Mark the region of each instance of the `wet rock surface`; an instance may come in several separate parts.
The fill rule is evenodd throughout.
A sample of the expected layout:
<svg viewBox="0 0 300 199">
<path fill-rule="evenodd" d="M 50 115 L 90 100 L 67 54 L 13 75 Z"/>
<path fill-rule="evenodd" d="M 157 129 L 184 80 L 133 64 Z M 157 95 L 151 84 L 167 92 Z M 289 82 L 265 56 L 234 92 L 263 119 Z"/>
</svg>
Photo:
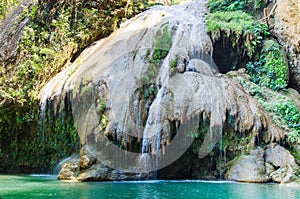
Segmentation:
<svg viewBox="0 0 300 199">
<path fill-rule="evenodd" d="M 63 108 L 63 101 L 67 99 L 71 102 L 73 116 L 83 149 L 75 170 L 75 163 L 62 168 L 59 179 L 71 179 L 75 176 L 78 181 L 145 179 L 156 175 L 153 171 L 167 167 L 171 170 L 160 173 L 163 178 L 182 178 L 183 164 L 175 166 L 171 164 L 189 149 L 191 138 L 197 138 L 197 146 L 190 157 L 196 157 L 198 161 L 191 161 L 192 166 L 186 166 L 187 176 L 197 178 L 216 179 L 226 163 L 238 155 L 238 152 L 232 152 L 229 159 L 222 163 L 224 157 L 218 157 L 223 153 L 218 145 L 227 132 L 234 132 L 239 136 L 243 135 L 248 136 L 246 145 L 255 148 L 257 137 L 262 138 L 265 143 L 280 142 L 285 136 L 283 131 L 275 125 L 256 100 L 249 95 L 235 78 L 220 74 L 211 57 L 212 49 L 211 41 L 205 30 L 204 16 L 205 10 L 205 1 L 197 1 L 192 3 L 168 7 L 156 6 L 123 24 L 120 29 L 107 38 L 97 42 L 83 53 L 74 64 L 64 70 L 49 81 L 40 94 L 41 100 L 50 100 Z M 255 149 L 249 155 L 242 155 L 232 166 L 227 173 L 227 179 L 248 182 L 266 182 L 271 179 L 272 167 L 285 161 L 291 163 L 293 159 L 281 160 L 272 155 L 273 151 L 267 153 L 269 168 L 265 168 L 264 149 Z M 236 146 L 239 152 L 244 149 L 240 141 Z M 213 157 L 213 163 L 209 162 L 208 156 Z M 281 150 L 275 145 L 272 150 Z M 238 75 L 243 76 L 243 70 Z"/>
<path fill-rule="evenodd" d="M 61 180 L 76 180 L 76 179 L 78 172 L 78 168 L 79 158 L 75 158 L 68 161 L 63 164 L 61 169 L 58 175 L 58 179 Z"/>
</svg>

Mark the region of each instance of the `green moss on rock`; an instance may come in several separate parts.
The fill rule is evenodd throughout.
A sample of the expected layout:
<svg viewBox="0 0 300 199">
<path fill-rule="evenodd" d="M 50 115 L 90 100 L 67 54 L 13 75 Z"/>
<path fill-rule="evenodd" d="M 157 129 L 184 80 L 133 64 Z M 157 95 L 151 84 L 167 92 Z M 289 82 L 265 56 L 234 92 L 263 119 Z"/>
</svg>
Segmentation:
<svg viewBox="0 0 300 199">
<path fill-rule="evenodd" d="M 210 12 L 223 11 L 236 11 L 240 10 L 245 12 L 249 12 L 253 13 L 255 11 L 261 9 L 265 6 L 265 2 L 261 0 L 218 0 L 209 0 L 207 4 L 208 7 Z"/>
<path fill-rule="evenodd" d="M 258 61 L 249 63 L 247 65 L 247 72 L 251 77 L 251 81 L 261 86 L 265 86 L 270 88 L 276 91 L 281 90 L 287 87 L 288 80 L 289 76 L 289 72 L 288 65 L 285 55 L 280 48 L 279 44 L 272 40 L 266 40 L 263 45 L 263 49 L 262 49 L 260 57 Z"/>
<path fill-rule="evenodd" d="M 257 48 L 257 47 L 262 41 L 265 36 L 269 34 L 267 26 L 264 24 L 256 22 L 252 16 L 244 12 L 240 11 L 225 11 L 227 12 L 220 11 L 222 12 L 209 13 L 206 18 L 207 31 L 211 37 L 214 42 L 222 37 L 228 38 L 231 40 L 233 47 L 238 45 L 241 50 L 245 49 L 245 54 L 251 57 Z"/>
<path fill-rule="evenodd" d="M 153 52 L 151 61 L 156 63 L 160 63 L 162 59 L 166 57 L 169 52 L 171 45 L 171 36 L 168 31 L 168 27 L 169 26 L 165 25 L 161 28 L 163 29 L 157 33 L 156 41 L 155 44 Z"/>
<path fill-rule="evenodd" d="M 9 13 L 21 0 L 1 0 L 0 3 L 0 23 L 1 21 L 1 20 L 5 18 Z"/>
<path fill-rule="evenodd" d="M 257 99 L 257 100 L 269 114 L 272 118 L 274 122 L 286 132 L 287 137 L 287 141 L 291 144 L 296 144 L 294 143 L 300 144 L 300 112 L 292 99 L 286 97 L 284 93 L 280 93 L 264 87 L 262 87 L 241 77 L 237 77 L 239 81 L 250 95 Z"/>
</svg>

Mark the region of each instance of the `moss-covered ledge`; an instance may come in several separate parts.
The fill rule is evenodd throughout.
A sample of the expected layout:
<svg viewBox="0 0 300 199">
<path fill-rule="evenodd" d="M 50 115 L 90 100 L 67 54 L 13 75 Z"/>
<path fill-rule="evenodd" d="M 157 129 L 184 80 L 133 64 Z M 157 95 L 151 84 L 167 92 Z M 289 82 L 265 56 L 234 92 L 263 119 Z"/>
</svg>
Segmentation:
<svg viewBox="0 0 300 199">
<path fill-rule="evenodd" d="M 260 50 L 262 46 L 262 41 L 270 34 L 268 28 L 265 24 L 259 22 L 250 14 L 252 10 L 246 2 L 242 3 L 239 1 L 222 1 L 210 0 L 207 5 L 209 11 L 207 14 L 206 19 L 207 31 L 211 38 L 214 44 L 214 52 L 213 57 L 216 63 L 219 67 L 220 72 L 225 73 L 233 69 L 244 67 L 245 64 L 255 58 L 256 52 Z"/>
</svg>

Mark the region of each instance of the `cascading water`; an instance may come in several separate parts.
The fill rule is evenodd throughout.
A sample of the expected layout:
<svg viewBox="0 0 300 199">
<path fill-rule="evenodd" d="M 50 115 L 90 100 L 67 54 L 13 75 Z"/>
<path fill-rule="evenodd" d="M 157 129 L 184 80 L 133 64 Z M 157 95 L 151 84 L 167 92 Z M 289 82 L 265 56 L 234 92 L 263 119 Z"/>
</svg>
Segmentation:
<svg viewBox="0 0 300 199">
<path fill-rule="evenodd" d="M 39 124 L 37 133 L 38 133 L 37 137 L 43 136 L 42 137 L 41 142 L 44 143 L 45 131 L 46 121 L 45 117 L 46 118 L 47 101 L 46 99 L 41 105 L 39 119 Z"/>
<path fill-rule="evenodd" d="M 79 65 L 75 63 L 61 72 L 48 83 L 41 95 L 42 107 L 46 106 L 46 99 L 56 99 L 54 103 L 61 104 L 67 95 L 72 107 L 69 109 L 76 124 L 76 129 L 80 139 L 80 143 L 90 156 L 97 160 L 80 171 L 79 177 L 84 180 L 88 178 L 101 180 L 109 178 L 108 171 L 97 165 L 102 164 L 113 169 L 130 173 L 148 173 L 164 168 L 174 162 L 189 149 L 195 135 L 201 136 L 197 150 L 193 155 L 198 154 L 199 159 L 207 157 L 216 147 L 219 142 L 219 154 L 213 154 L 215 163 L 219 156 L 218 172 L 221 177 L 223 160 L 222 147 L 222 128 L 228 114 L 233 118 L 237 118 L 238 122 L 234 125 L 235 131 L 248 132 L 255 127 L 258 131 L 265 128 L 262 113 L 258 107 L 257 114 L 249 111 L 246 105 L 250 101 L 253 106 L 257 106 L 242 89 L 236 80 L 218 74 L 211 59 L 212 47 L 210 39 L 205 30 L 205 1 L 196 1 L 188 4 L 167 7 L 157 6 L 132 19 L 109 37 L 91 46 L 91 53 L 82 58 Z M 157 85 L 157 93 L 150 99 L 144 97 L 140 87 L 146 67 L 150 65 L 149 56 L 154 52 L 157 36 L 166 26 L 171 39 L 171 46 L 167 52 L 167 56 L 160 60 L 160 68 L 154 80 L 150 80 L 150 85 Z M 244 119 L 251 114 L 251 120 Z M 115 181 L 121 178 L 110 177 Z M 98 103 L 104 100 L 104 105 Z M 153 100 L 151 105 L 146 103 Z M 246 100 L 242 101 L 241 96 Z M 204 128 L 199 130 L 199 126 Z M 172 66 L 175 60 L 176 64 Z"/>
<path fill-rule="evenodd" d="M 45 141 L 46 135 L 47 117 L 50 117 L 48 116 L 47 115 L 47 111 L 51 110 L 50 109 L 50 101 L 49 97 L 50 95 L 50 90 L 46 89 L 48 88 L 47 86 L 43 88 L 42 95 L 43 96 L 41 100 L 40 110 L 38 126 L 37 135 L 37 137 L 41 138 L 41 143 L 42 147 L 41 151 L 44 151 L 45 147 L 45 145 L 46 139 Z"/>
<path fill-rule="evenodd" d="M 70 156 L 72 157 L 68 157 L 58 162 L 56 165 L 53 169 L 52 174 L 55 175 L 59 174 L 60 171 L 64 163 L 69 162 L 67 161 L 73 160 L 71 159 L 75 157 Z"/>
<path fill-rule="evenodd" d="M 222 130 L 220 131 L 219 148 L 219 179 L 222 179 L 222 173 L 223 175 L 222 170 L 222 165 L 223 153 L 222 155 L 223 151 L 223 147 L 222 144 L 223 146 L 222 137 Z"/>
<path fill-rule="evenodd" d="M 66 160 L 74 151 L 78 150 L 77 138 L 72 116 L 71 113 L 72 112 L 70 98 L 68 94 L 59 99 L 55 98 L 51 98 L 51 94 L 55 88 L 56 84 L 49 83 L 40 91 L 40 111 L 38 125 L 37 136 L 39 143 L 40 148 L 39 153 L 44 163 L 41 163 L 48 166 L 47 172 L 50 172 L 54 174 L 58 174 L 58 172 L 61 168 L 62 159 Z"/>
<path fill-rule="evenodd" d="M 169 61 L 168 63 L 169 56 L 167 56 L 165 60 L 162 64 L 158 77 L 156 81 L 156 85 L 160 85 L 160 88 L 157 88 L 158 90 L 156 97 L 150 107 L 147 120 L 146 125 L 143 131 L 142 138 L 143 136 L 142 145 L 142 153 L 140 158 L 142 163 L 141 166 L 148 167 L 144 164 L 152 164 L 152 168 L 154 168 L 153 178 L 156 179 L 157 177 L 157 172 L 159 163 L 159 159 L 161 148 L 161 142 L 162 122 L 166 117 L 163 112 L 164 108 L 163 103 L 165 93 L 168 86 L 169 74 Z M 152 153 L 155 157 L 152 162 L 146 161 L 149 157 L 148 153 Z"/>
</svg>

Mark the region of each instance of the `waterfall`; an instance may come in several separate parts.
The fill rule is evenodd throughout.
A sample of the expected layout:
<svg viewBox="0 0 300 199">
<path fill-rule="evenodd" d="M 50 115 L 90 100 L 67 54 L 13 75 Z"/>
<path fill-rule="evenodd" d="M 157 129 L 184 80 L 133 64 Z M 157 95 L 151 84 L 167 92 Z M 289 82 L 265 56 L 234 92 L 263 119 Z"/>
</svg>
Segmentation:
<svg viewBox="0 0 300 199">
<path fill-rule="evenodd" d="M 39 120 L 38 124 L 38 128 L 37 133 L 38 133 L 37 137 L 43 136 L 42 137 L 42 138 L 41 142 L 44 143 L 45 134 L 46 118 L 46 112 L 47 108 L 48 100 L 46 100 L 42 102 L 40 109 Z"/>
<path fill-rule="evenodd" d="M 230 101 L 225 99 L 226 93 L 223 77 L 215 74 L 217 70 L 211 58 L 212 47 L 209 38 L 206 33 L 203 13 L 205 8 L 204 2 L 197 1 L 197 3 L 171 7 L 158 7 L 151 9 L 122 27 L 98 46 L 93 47 L 93 54 L 84 59 L 82 66 L 72 66 L 75 71 L 71 77 L 67 78 L 68 70 L 62 72 L 44 88 L 41 99 L 41 119 L 47 117 L 47 107 L 50 103 L 49 98 L 56 111 L 63 106 L 67 109 L 68 105 L 63 105 L 67 95 L 71 102 L 68 111 L 59 115 L 60 125 L 63 126 L 68 113 L 72 112 L 78 134 L 83 145 L 90 147 L 90 154 L 102 163 L 111 168 L 129 173 L 151 173 L 156 178 L 156 171 L 169 165 L 176 160 L 188 150 L 198 130 L 200 121 L 204 121 L 205 131 L 201 132 L 201 140 L 202 144 L 199 153 L 199 158 L 204 158 L 219 146 L 219 154 L 213 155 L 214 161 L 218 162 L 217 169 L 221 178 L 223 156 L 222 147 L 222 129 L 226 116 L 226 109 Z M 149 56 L 152 48 L 143 51 L 144 44 L 155 46 L 158 34 L 162 27 L 167 27 L 171 40 L 167 57 L 161 58 L 152 71 L 145 68 L 150 65 Z M 141 91 L 140 82 L 144 83 L 142 90 L 148 85 L 157 85 L 157 93 L 150 98 L 144 97 Z M 99 114 L 99 102 L 103 99 L 107 100 L 104 110 Z M 144 78 L 145 72 L 154 73 Z M 134 53 L 119 55 L 125 52 L 131 52 L 134 48 Z M 176 68 L 172 64 L 176 59 Z M 136 148 L 132 147 L 133 144 L 138 144 Z M 157 68 L 160 64 L 159 72 Z M 135 136 L 135 140 L 130 139 Z"/>
<path fill-rule="evenodd" d="M 143 131 L 141 162 L 141 166 L 149 168 L 147 164 L 153 164 L 149 167 L 154 171 L 153 178 L 156 179 L 157 177 L 157 171 L 158 169 L 161 146 L 161 142 L 162 124 L 165 118 L 162 111 L 164 110 L 163 103 L 165 93 L 168 86 L 169 74 L 169 56 L 167 56 L 161 66 L 157 80 L 156 85 L 161 85 L 161 86 L 158 90 L 156 97 L 150 107 L 147 120 L 146 125 Z M 149 153 L 153 156 L 152 162 L 146 161 L 149 157 Z"/>
<path fill-rule="evenodd" d="M 57 163 L 55 167 L 53 169 L 52 174 L 55 175 L 59 174 L 60 171 L 64 163 L 65 163 L 73 159 L 75 157 L 72 156 L 70 157 L 66 157 L 68 158 L 63 159 Z"/>
<path fill-rule="evenodd" d="M 46 113 L 48 109 L 49 111 L 50 101 L 50 97 L 52 93 L 53 85 L 49 83 L 45 85 L 39 94 L 40 102 L 40 110 L 39 119 L 41 123 L 40 126 L 42 132 L 44 133 L 45 129 L 44 130 L 45 126 Z"/>
<path fill-rule="evenodd" d="M 162 107 L 161 106 L 162 101 L 163 97 L 164 88 L 163 87 L 159 89 L 158 93 L 151 106 L 149 112 L 149 116 L 147 120 L 145 128 L 143 132 L 142 152 L 143 153 L 147 153 L 152 151 L 156 151 L 160 149 L 160 147 L 157 147 L 151 148 L 151 146 L 154 138 L 156 145 L 158 145 L 157 142 L 160 141 L 160 132 L 162 128 L 161 119 L 162 119 L 161 114 Z"/>
<path fill-rule="evenodd" d="M 150 153 L 155 156 L 151 162 L 146 161 L 142 163 L 144 164 L 152 164 L 151 168 L 155 169 L 154 170 L 153 177 L 155 180 L 157 177 L 158 160 L 159 152 L 161 147 L 160 146 L 161 139 L 160 139 L 162 127 L 161 121 L 161 113 L 162 109 L 161 104 L 163 97 L 164 88 L 161 88 L 158 92 L 157 96 L 150 108 L 149 112 L 149 116 L 147 120 L 146 126 L 143 132 L 142 149 L 142 156 L 146 156 L 147 158 L 148 154 L 146 153 Z M 143 165 L 146 166 L 148 165 Z"/>
<path fill-rule="evenodd" d="M 222 144 L 223 146 L 222 139 L 222 128 L 220 128 L 219 137 L 219 179 L 222 180 L 222 160 L 223 156 L 222 151 L 223 153 L 222 146 L 223 148 Z"/>
<path fill-rule="evenodd" d="M 42 151 L 44 151 L 45 147 L 46 131 L 46 127 L 47 111 L 51 110 L 50 109 L 50 100 L 49 95 L 50 97 L 50 91 L 47 86 L 43 88 L 42 93 L 41 104 L 40 108 L 38 125 L 37 136 L 39 138 L 41 137 L 40 141 L 41 141 L 43 148 L 42 146 Z"/>
</svg>

